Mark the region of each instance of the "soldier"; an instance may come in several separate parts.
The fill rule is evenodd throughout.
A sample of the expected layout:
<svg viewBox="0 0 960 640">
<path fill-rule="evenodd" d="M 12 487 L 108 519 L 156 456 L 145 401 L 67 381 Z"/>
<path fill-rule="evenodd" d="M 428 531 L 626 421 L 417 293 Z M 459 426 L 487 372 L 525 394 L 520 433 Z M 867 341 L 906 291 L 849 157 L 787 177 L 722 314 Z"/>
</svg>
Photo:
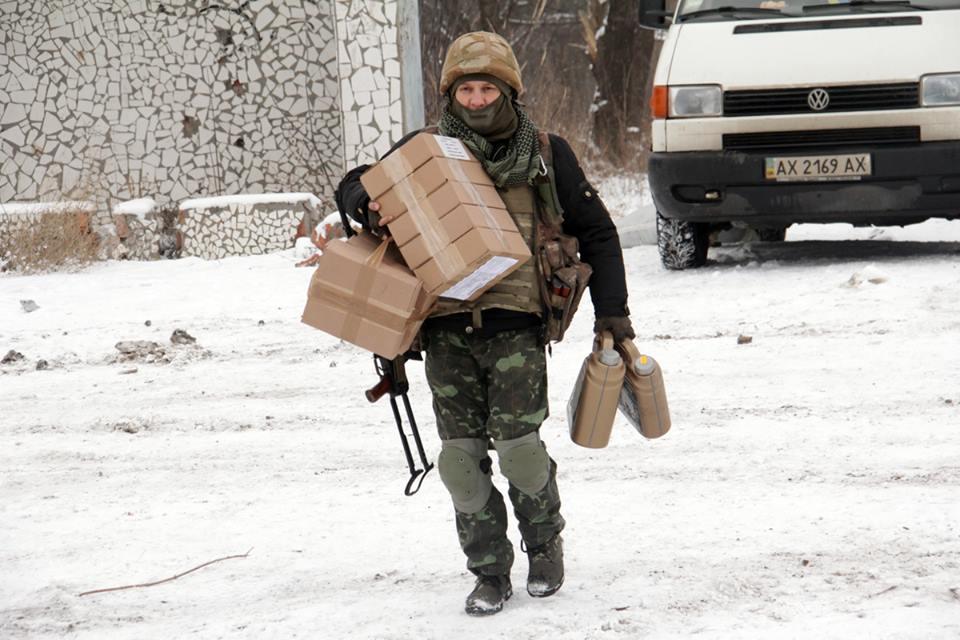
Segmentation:
<svg viewBox="0 0 960 640">
<path fill-rule="evenodd" d="M 526 589 L 532 597 L 549 597 L 562 586 L 564 578 L 560 498 L 556 479 L 557 467 L 540 438 L 539 427 L 548 414 L 543 309 L 538 260 L 532 260 L 471 303 L 441 298 L 420 332 L 426 372 L 442 447 L 438 459 L 439 475 L 452 496 L 460 543 L 476 582 L 466 600 L 465 611 L 473 616 L 497 613 L 512 594 L 510 574 L 515 552 L 507 536 L 507 512 L 502 494 L 493 486 L 490 450 L 495 450 L 530 563 Z M 440 134 L 459 138 L 482 163 L 529 245 L 533 245 L 537 216 L 545 210 L 562 217 L 562 231 L 579 239 L 581 259 L 593 268 L 590 290 L 596 317 L 594 329 L 611 331 L 617 340 L 635 337 L 629 316 L 622 253 L 615 227 L 597 193 L 585 177 L 569 144 L 558 135 L 541 136 L 517 100 L 523 90 L 519 66 L 510 45 L 496 33 L 474 32 L 460 36 L 448 48 L 439 86 L 445 105 L 437 128 Z M 358 178 L 368 167 L 361 166 L 349 172 L 337 188 L 337 207 L 377 234 L 392 220 L 379 216 L 379 204 L 370 200 Z M 415 131 L 394 146 L 402 145 Z M 541 149 L 543 139 L 551 148 Z"/>
</svg>

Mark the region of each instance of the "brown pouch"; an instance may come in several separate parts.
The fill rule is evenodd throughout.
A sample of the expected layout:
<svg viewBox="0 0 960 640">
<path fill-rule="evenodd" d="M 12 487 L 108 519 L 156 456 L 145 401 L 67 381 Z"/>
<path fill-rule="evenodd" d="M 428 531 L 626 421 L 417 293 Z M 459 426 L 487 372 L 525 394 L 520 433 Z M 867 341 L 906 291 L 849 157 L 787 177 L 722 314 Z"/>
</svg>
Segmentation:
<svg viewBox="0 0 960 640">
<path fill-rule="evenodd" d="M 615 345 L 625 361 L 625 377 L 619 399 L 619 410 L 637 430 L 646 438 L 657 438 L 663 435 L 670 429 L 671 423 L 662 373 L 659 364 L 651 356 L 641 354 L 632 340 L 627 339 Z"/>
<path fill-rule="evenodd" d="M 558 232 L 547 225 L 540 223 L 538 227 L 538 237 L 537 258 L 540 263 L 540 287 L 544 308 L 544 342 L 548 343 L 561 341 L 574 316 L 592 273 L 592 268 L 579 260 L 578 243 L 576 238 Z"/>
</svg>

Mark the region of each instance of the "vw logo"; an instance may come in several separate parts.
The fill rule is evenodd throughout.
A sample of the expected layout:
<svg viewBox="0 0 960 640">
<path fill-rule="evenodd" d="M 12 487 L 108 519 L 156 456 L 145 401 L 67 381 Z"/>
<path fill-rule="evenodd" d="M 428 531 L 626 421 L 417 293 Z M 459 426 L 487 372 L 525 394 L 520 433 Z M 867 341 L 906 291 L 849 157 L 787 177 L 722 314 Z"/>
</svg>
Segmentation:
<svg viewBox="0 0 960 640">
<path fill-rule="evenodd" d="M 810 108 L 815 111 L 822 111 L 828 106 L 830 99 L 828 92 L 824 89 L 818 88 L 811 91 L 810 92 L 807 97 L 807 102 Z"/>
</svg>

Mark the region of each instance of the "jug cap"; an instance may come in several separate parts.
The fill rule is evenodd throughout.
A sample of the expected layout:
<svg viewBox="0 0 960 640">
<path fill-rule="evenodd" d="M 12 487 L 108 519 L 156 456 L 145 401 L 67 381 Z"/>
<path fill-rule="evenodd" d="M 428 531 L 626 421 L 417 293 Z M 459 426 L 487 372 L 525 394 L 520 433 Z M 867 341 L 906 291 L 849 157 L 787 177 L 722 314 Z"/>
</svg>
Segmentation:
<svg viewBox="0 0 960 640">
<path fill-rule="evenodd" d="M 621 363 L 621 356 L 613 349 L 603 349 L 599 355 L 599 359 L 602 364 L 609 366 L 614 366 Z"/>
<path fill-rule="evenodd" d="M 635 372 L 645 375 L 650 374 L 656 369 L 656 363 L 654 359 L 646 355 L 641 355 L 633 361 Z"/>
</svg>

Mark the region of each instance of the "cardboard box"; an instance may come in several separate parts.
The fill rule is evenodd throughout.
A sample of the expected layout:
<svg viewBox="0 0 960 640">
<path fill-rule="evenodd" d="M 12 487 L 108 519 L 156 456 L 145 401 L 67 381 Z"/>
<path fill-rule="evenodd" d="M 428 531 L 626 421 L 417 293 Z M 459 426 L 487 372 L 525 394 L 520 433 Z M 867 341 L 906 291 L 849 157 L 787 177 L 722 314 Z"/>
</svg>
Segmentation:
<svg viewBox="0 0 960 640">
<path fill-rule="evenodd" d="M 486 215 L 496 217 L 505 228 L 515 230 L 515 225 L 493 185 L 479 185 L 471 183 L 448 182 L 427 196 L 417 200 L 418 215 L 408 215 L 406 206 L 399 207 L 399 217 L 389 224 L 389 230 L 399 246 L 403 246 L 424 230 L 435 227 L 434 221 L 441 219 L 458 206 L 469 205 L 478 208 Z M 402 183 L 398 188 L 388 194 L 388 198 L 381 198 L 381 207 L 384 199 L 401 202 L 399 194 L 412 189 L 408 183 Z M 405 199 L 411 199 L 405 195 Z"/>
<path fill-rule="evenodd" d="M 395 217 L 388 227 L 405 261 L 423 281 L 428 294 L 472 300 L 521 266 L 531 254 L 498 193 L 482 166 L 458 139 L 424 133 L 416 136 L 362 175 L 360 179 L 366 190 L 380 205 L 382 215 Z"/>
<path fill-rule="evenodd" d="M 425 133 L 417 135 L 369 169 L 361 177 L 361 181 L 370 197 L 375 200 L 417 169 L 433 159 L 452 159 L 475 165 L 480 174 L 473 170 L 472 174 L 482 180 L 490 182 L 480 164 L 470 153 L 460 140 L 455 138 Z M 462 168 L 463 171 L 471 171 L 471 168 Z"/>
<path fill-rule="evenodd" d="M 469 209 L 470 205 L 461 205 L 442 218 L 438 226 L 430 228 L 400 248 L 405 263 L 417 273 L 421 265 L 432 258 L 437 259 L 462 238 L 468 237 L 460 243 L 479 242 L 478 251 L 485 247 L 495 253 L 518 259 L 527 250 L 527 245 L 518 231 L 505 231 L 503 227 L 498 225 L 497 217 L 476 212 L 483 209 Z M 463 269 L 472 262 L 444 268 L 443 271 L 453 278 L 457 275 L 456 269 Z M 462 248 L 458 251 L 462 255 L 467 255 L 468 250 Z M 513 222 L 506 210 L 500 209 L 509 220 Z M 479 232 L 470 235 L 471 231 Z M 422 278 L 423 274 L 418 274 Z"/>
<path fill-rule="evenodd" d="M 485 291 L 524 264 L 523 255 L 529 258 L 530 253 L 520 233 L 481 228 L 474 228 L 415 269 L 415 273 L 422 279 L 426 288 L 434 295 L 463 300 L 475 300 Z M 429 283 L 446 283 L 431 289 Z"/>
<path fill-rule="evenodd" d="M 404 263 L 392 242 L 384 248 L 380 240 L 366 233 L 361 233 L 345 242 L 337 241 L 328 244 L 311 279 L 302 322 L 384 357 L 393 358 L 407 350 L 436 299 L 425 291 L 422 283 Z"/>
<path fill-rule="evenodd" d="M 385 196 L 400 183 L 407 181 L 414 190 L 412 195 L 417 198 L 421 198 L 434 191 L 447 182 L 456 182 L 467 184 L 489 185 L 492 189 L 492 183 L 479 162 L 448 158 L 436 157 L 415 168 L 405 163 L 399 171 L 385 172 L 380 165 L 376 165 L 365 173 L 361 179 L 364 184 L 372 184 L 371 189 L 381 192 L 374 199 L 381 203 L 382 211 L 389 215 L 395 215 L 405 210 L 404 202 L 397 202 Z M 384 162 L 389 161 L 399 150 L 386 157 Z M 390 185 L 386 189 L 382 189 L 384 184 Z M 400 208 L 390 211 L 391 206 Z M 372 171 L 374 176 L 368 176 Z"/>
</svg>

